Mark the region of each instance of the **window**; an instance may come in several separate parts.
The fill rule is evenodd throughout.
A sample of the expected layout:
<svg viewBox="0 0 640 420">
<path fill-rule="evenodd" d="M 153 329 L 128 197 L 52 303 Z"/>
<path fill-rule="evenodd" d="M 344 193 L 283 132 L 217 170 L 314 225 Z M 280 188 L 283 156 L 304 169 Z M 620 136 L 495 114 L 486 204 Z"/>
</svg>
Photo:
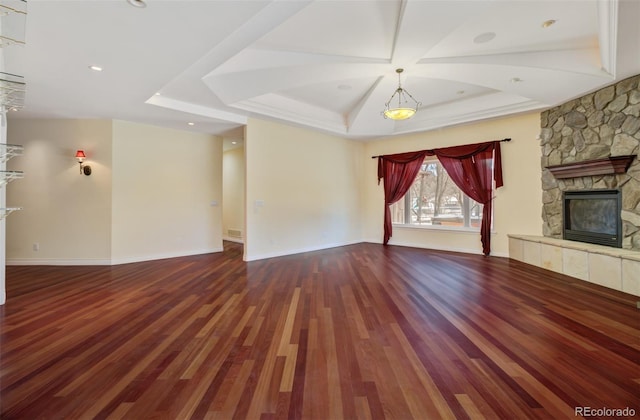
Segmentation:
<svg viewBox="0 0 640 420">
<path fill-rule="evenodd" d="M 392 222 L 396 224 L 420 226 L 444 226 L 464 228 L 479 229 L 481 223 L 483 206 L 465 195 L 453 182 L 437 159 L 430 157 L 425 160 L 414 182 L 404 198 L 395 203 L 391 207 Z"/>
</svg>

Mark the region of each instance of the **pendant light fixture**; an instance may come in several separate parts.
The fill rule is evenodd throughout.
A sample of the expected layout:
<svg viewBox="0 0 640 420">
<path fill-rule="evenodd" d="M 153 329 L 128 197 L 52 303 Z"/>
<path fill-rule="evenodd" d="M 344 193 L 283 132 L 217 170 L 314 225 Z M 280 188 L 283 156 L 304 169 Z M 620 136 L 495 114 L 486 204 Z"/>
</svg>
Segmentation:
<svg viewBox="0 0 640 420">
<path fill-rule="evenodd" d="M 131 5 L 135 7 L 141 8 L 145 8 L 147 6 L 144 0 L 127 0 L 127 2 Z"/>
<path fill-rule="evenodd" d="M 421 104 L 405 89 L 401 85 L 400 76 L 403 71 L 403 68 L 399 68 L 395 70 L 398 75 L 398 87 L 392 95 L 388 102 L 385 103 L 385 108 L 383 112 L 384 119 L 401 120 L 411 118 L 416 113 L 418 108 Z M 397 107 L 396 104 L 396 99 L 397 101 Z"/>
</svg>

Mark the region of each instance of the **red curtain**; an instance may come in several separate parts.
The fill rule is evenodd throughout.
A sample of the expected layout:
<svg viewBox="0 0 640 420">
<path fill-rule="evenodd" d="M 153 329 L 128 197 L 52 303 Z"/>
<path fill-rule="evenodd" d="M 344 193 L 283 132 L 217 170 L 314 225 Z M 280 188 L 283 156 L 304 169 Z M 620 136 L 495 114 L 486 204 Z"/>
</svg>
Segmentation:
<svg viewBox="0 0 640 420">
<path fill-rule="evenodd" d="M 378 185 L 380 182 L 380 178 L 384 179 L 385 206 L 384 219 L 384 239 L 383 244 L 387 244 L 392 233 L 392 223 L 391 218 L 390 205 L 396 202 L 404 196 L 414 181 L 427 154 L 427 151 L 419 151 L 390 155 L 378 156 Z"/>
<path fill-rule="evenodd" d="M 485 143 L 436 149 L 432 151 L 438 158 L 452 180 L 465 194 L 477 202 L 483 204 L 483 213 L 481 225 L 481 241 L 484 255 L 490 255 L 490 236 L 492 217 L 492 177 L 496 182 L 496 188 L 501 187 L 503 183 L 501 165 L 500 141 Z M 493 169 L 493 178 L 492 175 L 492 159 L 494 160 Z"/>
<path fill-rule="evenodd" d="M 493 177 L 497 189 L 503 185 L 501 158 L 500 141 L 490 142 L 390 155 L 379 156 L 378 165 L 378 182 L 384 177 L 385 203 L 384 230 L 384 244 L 387 244 L 392 232 L 391 214 L 389 206 L 404 196 L 415 179 L 425 157 L 436 155 L 452 180 L 464 193 L 484 206 L 481 227 L 481 239 L 484 255 L 490 255 L 490 235 L 492 211 L 492 180 L 491 161 L 493 157 Z"/>
</svg>

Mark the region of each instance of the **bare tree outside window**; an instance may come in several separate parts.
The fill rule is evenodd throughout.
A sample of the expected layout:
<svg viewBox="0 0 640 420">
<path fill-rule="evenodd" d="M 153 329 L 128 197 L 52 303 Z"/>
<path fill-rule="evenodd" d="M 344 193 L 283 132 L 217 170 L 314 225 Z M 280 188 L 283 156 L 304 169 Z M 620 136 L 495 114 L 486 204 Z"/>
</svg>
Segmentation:
<svg viewBox="0 0 640 420">
<path fill-rule="evenodd" d="M 451 180 L 442 165 L 436 160 L 429 158 L 423 164 L 413 184 L 403 199 L 391 206 L 393 224 L 418 225 L 427 225 L 475 228 L 479 228 L 482 214 L 482 205 L 467 197 Z"/>
</svg>

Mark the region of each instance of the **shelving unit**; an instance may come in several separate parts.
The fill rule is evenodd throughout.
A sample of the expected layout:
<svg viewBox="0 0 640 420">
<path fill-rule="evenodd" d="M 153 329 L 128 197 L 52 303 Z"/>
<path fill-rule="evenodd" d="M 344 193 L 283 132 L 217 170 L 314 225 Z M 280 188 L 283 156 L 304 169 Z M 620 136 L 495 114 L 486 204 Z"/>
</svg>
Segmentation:
<svg viewBox="0 0 640 420">
<path fill-rule="evenodd" d="M 23 150 L 23 146 L 0 143 L 0 162 L 4 165 L 7 161 L 13 157 L 22 155 Z M 13 180 L 23 178 L 24 174 L 22 171 L 14 171 L 0 170 L 0 189 Z M 15 211 L 22 210 L 22 207 L 7 207 L 5 208 L 0 208 L 0 221 Z"/>
<path fill-rule="evenodd" d="M 11 73 L 0 72 L 0 103 L 8 110 L 17 110 L 23 107 L 24 103 L 26 88 L 26 84 L 22 76 L 10 74 Z"/>
<path fill-rule="evenodd" d="M 25 45 L 25 30 L 27 11 L 27 0 L 2 0 L 0 3 L 0 47 L 4 47 L 17 44 L 20 45 Z"/>
<path fill-rule="evenodd" d="M 13 157 L 22 155 L 24 149 L 22 145 L 17 145 L 2 143 L 0 143 L 0 164 L 5 163 Z"/>
<path fill-rule="evenodd" d="M 0 164 L 4 165 L 11 158 L 22 155 L 24 150 L 23 146 L 10 144 L 0 143 Z M 13 180 L 23 178 L 24 175 L 22 171 L 14 171 L 0 170 L 0 189 Z M 15 211 L 22 210 L 22 207 L 7 207 L 5 208 L 0 208 L 0 221 Z"/>
<path fill-rule="evenodd" d="M 22 207 L 8 207 L 6 208 L 0 208 L 0 220 L 4 219 L 5 218 L 10 214 L 15 211 L 22 210 Z"/>
<path fill-rule="evenodd" d="M 26 35 L 27 0 L 0 0 L 0 117 L 2 121 L 2 128 L 0 136 L 0 206 L 5 206 L 6 191 L 1 190 L 7 183 L 23 177 L 22 171 L 6 171 L 6 162 L 10 159 L 23 153 L 23 146 L 7 144 L 7 112 L 19 111 L 23 107 L 25 102 L 26 84 L 23 76 L 19 75 L 23 67 L 20 59 L 10 55 L 10 50 L 25 45 Z M 22 209 L 21 207 L 0 207 L 0 260 L 0 306 L 6 302 L 5 276 L 6 236 L 6 229 L 4 220 L 9 214 Z"/>
<path fill-rule="evenodd" d="M 0 170 L 0 187 L 1 187 L 16 179 L 21 179 L 24 175 L 22 171 L 8 171 Z"/>
<path fill-rule="evenodd" d="M 27 12 L 27 0 L 0 0 L 0 53 L 4 59 L 4 48 L 9 48 L 13 46 L 23 46 L 25 42 L 25 32 Z M 0 111 L 4 120 L 7 111 L 16 111 L 24 106 L 26 87 L 24 77 L 16 74 L 5 60 L 0 60 Z M 23 153 L 23 146 L 3 143 L 7 140 L 4 135 L 0 142 L 0 189 L 13 180 L 23 178 L 23 171 L 17 171 L 5 170 L 5 165 L 8 160 Z M 0 221 L 13 212 L 23 209 L 19 207 L 1 207 L 0 212 Z"/>
</svg>

